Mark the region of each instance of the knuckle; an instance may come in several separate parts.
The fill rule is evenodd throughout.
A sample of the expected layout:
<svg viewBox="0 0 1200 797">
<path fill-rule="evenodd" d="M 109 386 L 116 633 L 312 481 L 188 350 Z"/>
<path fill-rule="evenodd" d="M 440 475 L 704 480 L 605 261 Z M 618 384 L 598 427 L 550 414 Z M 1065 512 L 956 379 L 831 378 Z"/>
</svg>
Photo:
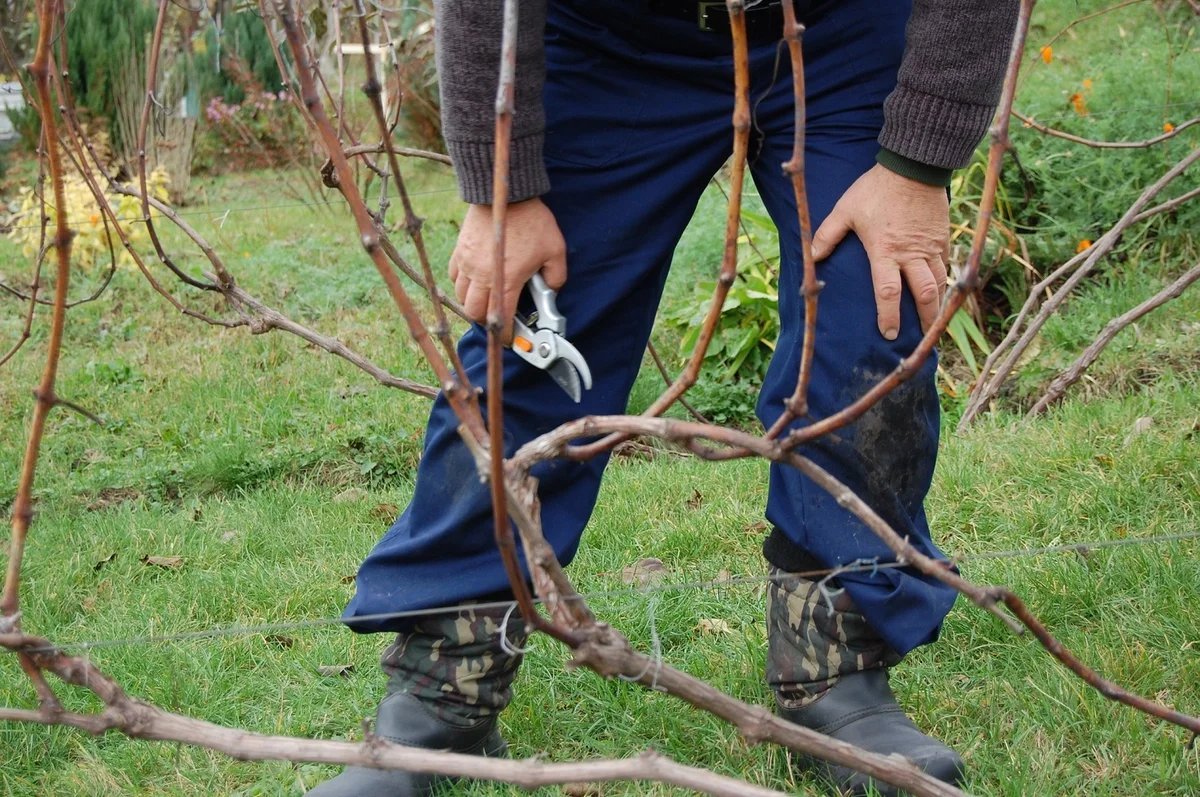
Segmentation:
<svg viewBox="0 0 1200 797">
<path fill-rule="evenodd" d="M 887 282 L 877 286 L 875 291 L 878 298 L 887 301 L 894 301 L 900 298 L 901 291 L 901 287 L 898 283 L 892 282 Z"/>
<path fill-rule="evenodd" d="M 915 291 L 915 299 L 920 304 L 926 304 L 938 301 L 940 297 L 940 291 L 936 283 L 931 282 L 921 286 Z"/>
</svg>

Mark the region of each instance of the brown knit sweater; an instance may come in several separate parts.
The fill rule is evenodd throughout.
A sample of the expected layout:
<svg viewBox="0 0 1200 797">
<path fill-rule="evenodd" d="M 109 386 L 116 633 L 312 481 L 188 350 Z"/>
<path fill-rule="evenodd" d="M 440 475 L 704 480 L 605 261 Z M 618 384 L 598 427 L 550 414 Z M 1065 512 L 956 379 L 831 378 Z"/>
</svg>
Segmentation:
<svg viewBox="0 0 1200 797">
<path fill-rule="evenodd" d="M 904 174 L 904 164 L 947 170 L 964 166 L 986 131 L 997 102 L 1014 27 L 1018 0 L 914 0 L 897 87 L 885 101 L 885 123 L 879 139 L 885 165 Z M 461 196 L 469 203 L 491 202 L 496 90 L 499 72 L 502 7 L 501 0 L 436 0 L 437 59 L 442 97 L 443 134 L 456 168 Z M 510 202 L 530 198 L 550 190 L 542 155 L 544 116 L 541 99 L 544 76 L 543 32 L 547 0 L 522 0 L 520 6 L 510 191 Z"/>
</svg>

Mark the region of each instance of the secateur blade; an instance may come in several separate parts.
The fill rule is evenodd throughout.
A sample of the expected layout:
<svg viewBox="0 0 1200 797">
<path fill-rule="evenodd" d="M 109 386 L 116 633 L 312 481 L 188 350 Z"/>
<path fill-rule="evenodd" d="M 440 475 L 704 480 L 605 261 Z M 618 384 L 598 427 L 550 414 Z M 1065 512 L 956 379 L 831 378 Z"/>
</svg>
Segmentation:
<svg viewBox="0 0 1200 797">
<path fill-rule="evenodd" d="M 518 314 L 514 319 L 513 350 L 526 361 L 546 371 L 574 402 L 580 402 L 583 389 L 590 389 L 592 382 L 590 370 L 581 352 L 564 337 L 566 320 L 556 309 L 556 292 L 548 287 L 540 275 L 534 275 L 528 286 L 538 312 L 527 319 Z"/>
<path fill-rule="evenodd" d="M 564 338 L 559 338 L 557 345 L 559 358 L 548 369 L 551 376 L 576 403 L 580 403 L 582 394 L 581 383 L 583 388 L 590 389 L 592 385 L 592 379 L 588 365 L 580 352 L 568 341 Z"/>
</svg>

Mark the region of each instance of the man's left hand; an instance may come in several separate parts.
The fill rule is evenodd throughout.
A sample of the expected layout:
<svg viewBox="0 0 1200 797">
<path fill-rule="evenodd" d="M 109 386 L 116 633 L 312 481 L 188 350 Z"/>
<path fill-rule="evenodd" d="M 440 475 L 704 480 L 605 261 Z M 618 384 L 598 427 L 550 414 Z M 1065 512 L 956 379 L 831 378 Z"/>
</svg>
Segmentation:
<svg viewBox="0 0 1200 797">
<path fill-rule="evenodd" d="M 915 299 L 922 328 L 927 329 L 937 317 L 947 284 L 949 245 L 949 209 L 946 189 L 906 178 L 876 163 L 845 192 L 813 236 L 813 256 L 818 262 L 829 256 L 848 232 L 853 231 L 862 241 L 870 262 L 879 331 L 888 340 L 895 340 L 899 331 L 902 284 L 906 284 Z"/>
</svg>

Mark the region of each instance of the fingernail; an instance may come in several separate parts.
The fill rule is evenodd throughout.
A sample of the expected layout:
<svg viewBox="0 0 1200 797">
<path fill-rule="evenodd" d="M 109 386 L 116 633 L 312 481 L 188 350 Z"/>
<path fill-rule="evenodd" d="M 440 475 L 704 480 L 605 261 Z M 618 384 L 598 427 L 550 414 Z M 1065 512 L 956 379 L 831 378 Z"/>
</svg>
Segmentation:
<svg viewBox="0 0 1200 797">
<path fill-rule="evenodd" d="M 898 329 L 894 328 L 889 328 L 883 331 L 883 335 L 887 340 L 891 341 L 896 339 L 898 335 Z"/>
</svg>

